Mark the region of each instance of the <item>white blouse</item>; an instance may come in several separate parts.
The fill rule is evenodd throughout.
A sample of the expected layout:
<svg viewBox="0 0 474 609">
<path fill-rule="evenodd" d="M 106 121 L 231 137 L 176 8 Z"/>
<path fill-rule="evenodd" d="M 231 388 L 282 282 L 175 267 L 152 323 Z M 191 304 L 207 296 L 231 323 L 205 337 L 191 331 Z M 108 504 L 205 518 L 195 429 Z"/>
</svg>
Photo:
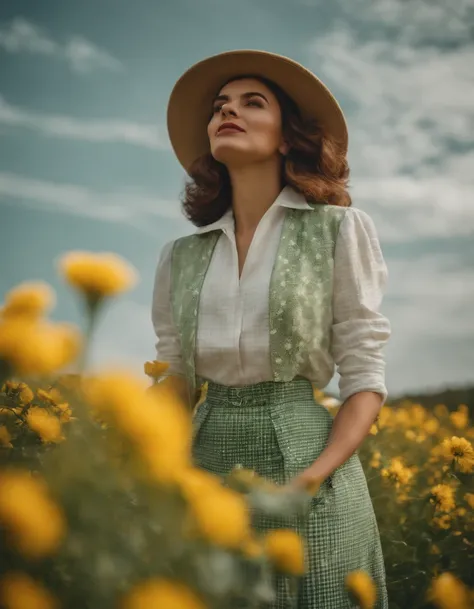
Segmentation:
<svg viewBox="0 0 474 609">
<path fill-rule="evenodd" d="M 223 231 L 216 246 L 202 287 L 198 317 L 195 363 L 198 376 L 229 386 L 241 386 L 272 380 L 269 340 L 268 298 L 271 274 L 277 250 L 286 208 L 312 210 L 302 195 L 287 186 L 261 219 L 249 248 L 240 279 L 233 213 L 230 209 L 219 221 L 195 231 L 200 234 L 217 229 Z M 335 250 L 334 271 L 332 338 L 330 352 L 320 354 L 321 362 L 311 360 L 311 368 L 301 371 L 302 375 L 322 389 L 331 381 L 335 364 L 340 375 L 339 386 L 341 401 L 360 391 L 375 391 L 386 399 L 385 366 L 382 350 L 390 335 L 390 323 L 379 311 L 387 279 L 387 271 L 373 221 L 365 212 L 349 207 L 341 223 Z M 173 321 L 170 299 L 170 277 L 172 241 L 162 249 L 156 273 L 152 309 L 152 319 L 157 337 L 157 359 L 170 363 L 168 374 L 184 374 L 178 333 Z"/>
</svg>

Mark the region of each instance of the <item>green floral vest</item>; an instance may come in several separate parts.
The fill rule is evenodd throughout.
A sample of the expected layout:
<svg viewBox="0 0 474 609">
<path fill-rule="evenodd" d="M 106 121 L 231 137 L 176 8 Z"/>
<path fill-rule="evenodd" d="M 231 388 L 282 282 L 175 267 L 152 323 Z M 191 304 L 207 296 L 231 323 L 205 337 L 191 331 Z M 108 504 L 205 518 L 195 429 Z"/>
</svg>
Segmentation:
<svg viewBox="0 0 474 609">
<path fill-rule="evenodd" d="M 338 206 L 318 204 L 312 210 L 287 209 L 270 282 L 269 300 L 270 354 L 274 382 L 292 381 L 313 351 L 321 349 L 328 350 L 331 338 L 334 249 L 339 229 L 346 209 Z M 222 233 L 220 229 L 207 233 L 190 235 L 177 240 L 173 245 L 171 268 L 171 298 L 174 321 L 180 337 L 185 373 L 189 384 L 191 405 L 195 403 L 196 386 L 195 355 L 199 302 L 202 286 L 217 242 Z"/>
</svg>

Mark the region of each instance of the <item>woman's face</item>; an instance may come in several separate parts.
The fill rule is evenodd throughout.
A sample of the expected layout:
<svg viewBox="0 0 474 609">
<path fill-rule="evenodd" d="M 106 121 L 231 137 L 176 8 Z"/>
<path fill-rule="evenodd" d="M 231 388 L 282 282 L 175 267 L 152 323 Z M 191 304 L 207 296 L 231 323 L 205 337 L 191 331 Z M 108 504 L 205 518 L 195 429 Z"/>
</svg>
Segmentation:
<svg viewBox="0 0 474 609">
<path fill-rule="evenodd" d="M 286 152 L 286 148 L 282 133 L 282 120 L 280 106 L 275 96 L 269 88 L 257 79 L 247 78 L 233 81 L 225 85 L 219 92 L 213 103 L 211 120 L 208 125 L 208 134 L 211 152 L 215 159 L 229 167 L 264 161 L 278 157 Z"/>
</svg>

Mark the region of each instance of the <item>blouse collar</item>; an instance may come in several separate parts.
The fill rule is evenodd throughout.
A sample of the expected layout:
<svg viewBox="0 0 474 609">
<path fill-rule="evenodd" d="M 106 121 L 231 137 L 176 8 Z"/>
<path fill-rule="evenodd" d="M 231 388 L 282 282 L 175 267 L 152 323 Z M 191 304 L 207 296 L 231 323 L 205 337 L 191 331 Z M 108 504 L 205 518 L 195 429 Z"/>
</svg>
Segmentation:
<svg viewBox="0 0 474 609">
<path fill-rule="evenodd" d="M 271 207 L 275 206 L 304 210 L 313 210 L 313 208 L 308 204 L 303 195 L 299 193 L 289 186 L 284 187 Z M 227 229 L 234 230 L 234 220 L 232 208 L 229 208 L 220 219 L 215 222 L 205 226 L 200 227 L 196 230 L 196 234 L 201 234 L 217 230 L 223 230 Z"/>
</svg>

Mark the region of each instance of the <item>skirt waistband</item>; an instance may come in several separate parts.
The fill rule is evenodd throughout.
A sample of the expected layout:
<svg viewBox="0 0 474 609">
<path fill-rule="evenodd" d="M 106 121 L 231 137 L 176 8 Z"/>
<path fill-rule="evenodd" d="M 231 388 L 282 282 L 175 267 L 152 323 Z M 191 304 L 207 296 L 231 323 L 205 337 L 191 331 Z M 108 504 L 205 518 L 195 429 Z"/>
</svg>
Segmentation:
<svg viewBox="0 0 474 609">
<path fill-rule="evenodd" d="M 270 381 L 244 386 L 227 386 L 208 381 L 207 395 L 206 399 L 212 402 L 225 402 L 230 405 L 241 406 L 261 405 L 262 403 L 275 402 L 286 402 L 298 399 L 312 399 L 314 394 L 313 386 L 310 381 L 304 378 L 297 378 L 288 382 L 276 382 Z"/>
</svg>

